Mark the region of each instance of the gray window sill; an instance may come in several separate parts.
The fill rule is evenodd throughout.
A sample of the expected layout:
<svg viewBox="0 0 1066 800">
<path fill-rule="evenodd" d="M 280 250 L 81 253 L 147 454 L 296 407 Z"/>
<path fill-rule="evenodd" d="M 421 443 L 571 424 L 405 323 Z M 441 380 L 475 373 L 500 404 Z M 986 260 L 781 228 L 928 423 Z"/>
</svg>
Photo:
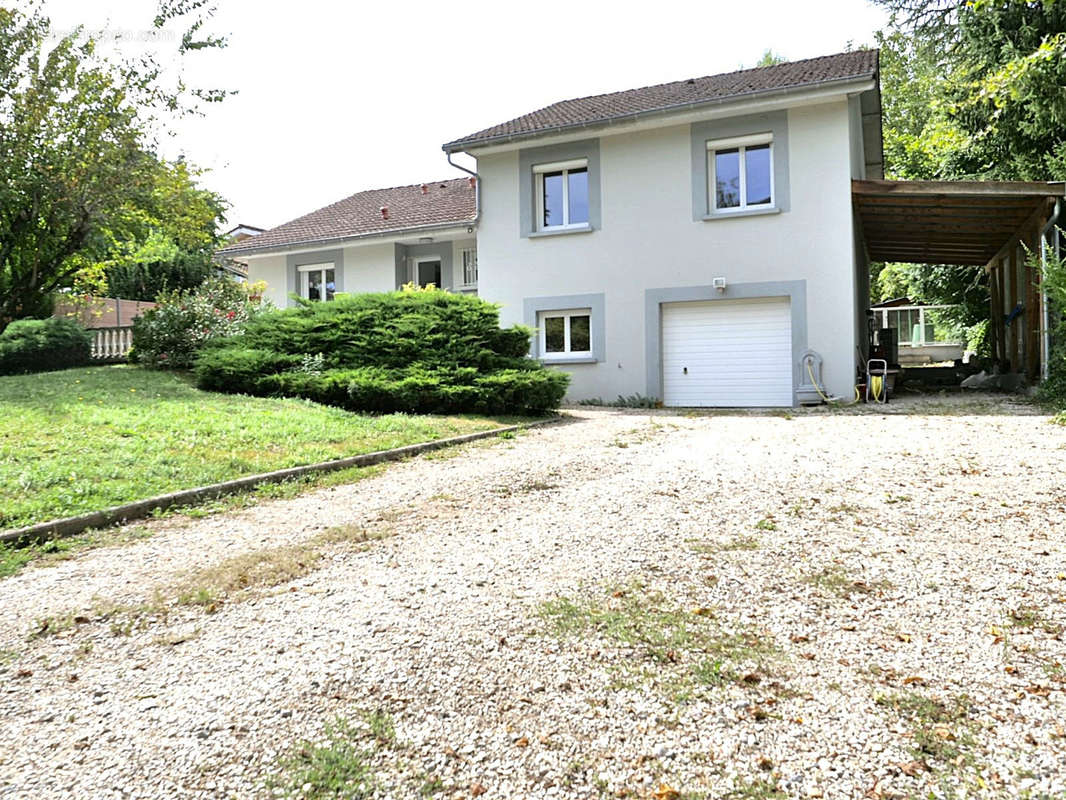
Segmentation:
<svg viewBox="0 0 1066 800">
<path fill-rule="evenodd" d="M 578 357 L 540 358 L 541 363 L 546 366 L 561 364 L 565 365 L 578 364 L 598 363 L 596 356 L 580 356 Z"/>
<path fill-rule="evenodd" d="M 717 212 L 705 215 L 700 218 L 704 221 L 715 221 L 725 219 L 730 219 L 744 217 L 773 215 L 781 213 L 781 209 L 777 207 L 771 208 L 755 208 L 729 212 Z"/>
<path fill-rule="evenodd" d="M 595 229 L 590 225 L 585 226 L 575 227 L 553 230 L 548 230 L 538 231 L 530 233 L 528 238 L 541 238 L 565 235 L 589 233 Z"/>
</svg>

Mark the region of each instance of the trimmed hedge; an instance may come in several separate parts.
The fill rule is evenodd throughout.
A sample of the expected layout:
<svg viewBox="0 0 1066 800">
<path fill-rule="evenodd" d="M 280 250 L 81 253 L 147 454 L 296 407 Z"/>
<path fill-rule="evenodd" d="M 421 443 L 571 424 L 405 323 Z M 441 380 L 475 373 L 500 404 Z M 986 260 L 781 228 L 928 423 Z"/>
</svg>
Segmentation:
<svg viewBox="0 0 1066 800">
<path fill-rule="evenodd" d="M 262 314 L 248 323 L 243 334 L 210 342 L 201 353 L 195 369 L 200 388 L 257 395 L 295 396 L 360 411 L 430 413 L 537 414 L 557 408 L 565 393 L 570 377 L 527 358 L 531 330 L 522 326 L 500 329 L 498 307 L 475 297 L 436 290 L 405 289 L 387 294 L 340 295 L 329 303 L 303 303 L 299 307 Z"/>
<path fill-rule="evenodd" d="M 80 325 L 72 320 L 60 318 L 25 319 L 12 322 L 0 334 L 0 374 L 17 374 L 59 370 L 86 365 L 90 362 L 92 335 Z"/>
</svg>

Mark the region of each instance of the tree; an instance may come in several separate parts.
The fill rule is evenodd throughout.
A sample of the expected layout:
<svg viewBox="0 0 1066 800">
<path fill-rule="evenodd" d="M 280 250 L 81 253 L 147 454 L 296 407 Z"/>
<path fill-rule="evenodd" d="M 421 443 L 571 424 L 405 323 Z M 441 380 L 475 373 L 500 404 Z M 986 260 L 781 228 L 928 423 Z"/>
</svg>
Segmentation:
<svg viewBox="0 0 1066 800">
<path fill-rule="evenodd" d="M 153 154 L 164 115 L 194 112 L 198 100 L 213 101 L 222 97 L 216 90 L 194 90 L 181 83 L 168 87 L 163 70 L 150 58 L 128 63 L 113 63 L 98 56 L 93 40 L 76 31 L 51 43 L 49 21 L 36 9 L 26 12 L 0 6 L 0 331 L 15 318 L 48 314 L 51 293 L 70 284 L 76 272 L 107 255 L 109 241 L 136 240 L 138 223 L 131 209 L 151 208 L 159 177 L 159 161 Z M 210 10 L 205 0 L 165 0 L 156 22 L 157 28 L 190 15 L 194 19 L 182 39 L 179 53 L 223 45 L 224 40 L 196 38 Z"/>
<path fill-rule="evenodd" d="M 874 0 L 894 13 L 889 30 L 879 33 L 886 170 L 890 176 L 907 179 L 943 179 L 1062 180 L 1066 175 L 1066 10 L 1066 4 L 1017 0 Z M 988 288 L 984 270 L 946 265 L 889 265 L 880 270 L 871 285 L 874 300 L 904 294 L 919 302 L 958 304 L 954 319 L 976 336 L 987 318 Z"/>
<path fill-rule="evenodd" d="M 158 161 L 151 192 L 144 207 L 130 209 L 130 218 L 124 228 L 136 237 L 123 241 L 112 241 L 106 260 L 79 272 L 79 277 L 102 277 L 110 296 L 139 300 L 153 300 L 161 291 L 195 288 L 214 272 L 212 257 L 220 242 L 218 223 L 223 220 L 227 204 L 219 195 L 198 185 L 197 179 L 202 174 L 180 160 L 175 162 Z"/>
<path fill-rule="evenodd" d="M 771 48 L 767 48 L 762 55 L 754 65 L 755 68 L 762 67 L 772 66 L 788 62 L 787 58 L 774 52 Z"/>
</svg>

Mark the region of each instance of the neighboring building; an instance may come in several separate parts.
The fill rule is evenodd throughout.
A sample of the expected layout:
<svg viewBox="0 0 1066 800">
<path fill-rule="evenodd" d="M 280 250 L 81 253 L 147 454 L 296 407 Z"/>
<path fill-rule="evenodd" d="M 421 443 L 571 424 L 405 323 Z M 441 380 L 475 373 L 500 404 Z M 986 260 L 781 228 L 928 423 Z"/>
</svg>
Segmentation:
<svg viewBox="0 0 1066 800">
<path fill-rule="evenodd" d="M 225 257 L 219 256 L 216 260 L 219 273 L 218 277 L 228 276 L 242 283 L 248 280 L 248 268 L 246 262 Z M 222 235 L 231 245 L 243 242 L 262 233 L 266 230 L 255 226 L 238 224 Z"/>
<path fill-rule="evenodd" d="M 478 282 L 475 231 L 475 180 L 463 178 L 361 192 L 249 239 L 225 247 L 220 254 L 247 263 L 250 281 L 267 281 L 265 297 L 281 308 L 290 304 L 290 294 L 314 300 L 331 299 L 335 292 L 359 293 L 393 290 L 409 282 L 461 291 L 476 291 Z"/>
<path fill-rule="evenodd" d="M 502 324 L 525 323 L 537 329 L 531 354 L 571 374 L 570 400 L 641 394 L 674 406 L 789 406 L 827 394 L 850 400 L 868 349 L 869 259 L 985 266 L 993 273 L 992 335 L 1003 366 L 1040 372 L 1041 300 L 1018 255 L 1054 215 L 1066 191 L 1061 184 L 883 181 L 878 51 L 865 50 L 561 102 L 448 143 L 442 149 L 475 157 L 478 177 L 366 191 L 223 249 L 221 254 L 248 262 L 251 280 L 266 280 L 270 299 L 284 307 L 290 294 L 329 300 L 335 293 L 391 290 L 409 281 L 476 293 L 500 305 Z M 994 310 L 1008 302 L 1028 312 L 1008 318 Z"/>
</svg>

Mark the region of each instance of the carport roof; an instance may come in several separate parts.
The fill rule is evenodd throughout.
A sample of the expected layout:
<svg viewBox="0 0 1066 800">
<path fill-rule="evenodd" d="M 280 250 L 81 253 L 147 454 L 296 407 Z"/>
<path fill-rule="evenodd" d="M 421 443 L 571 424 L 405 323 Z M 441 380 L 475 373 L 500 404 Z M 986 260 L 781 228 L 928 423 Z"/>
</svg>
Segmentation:
<svg viewBox="0 0 1066 800">
<path fill-rule="evenodd" d="M 1053 200 L 1066 194 L 1064 183 L 977 181 L 922 181 L 854 180 L 852 184 L 853 205 L 860 222 L 870 260 L 982 266 L 992 260 L 1009 241 L 1041 219 L 1048 211 Z"/>
</svg>

